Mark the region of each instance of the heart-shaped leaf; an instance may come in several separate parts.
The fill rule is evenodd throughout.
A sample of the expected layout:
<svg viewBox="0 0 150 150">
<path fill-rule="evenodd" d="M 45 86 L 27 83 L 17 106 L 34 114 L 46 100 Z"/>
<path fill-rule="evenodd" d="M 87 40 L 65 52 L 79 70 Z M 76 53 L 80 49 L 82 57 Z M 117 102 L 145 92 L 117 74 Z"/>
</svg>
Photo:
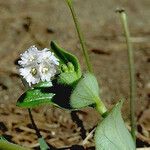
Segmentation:
<svg viewBox="0 0 150 150">
<path fill-rule="evenodd" d="M 108 115 L 98 126 L 95 133 L 95 138 L 96 150 L 135 150 L 135 146 L 132 138 L 131 135 L 127 129 L 121 115 L 121 110 L 122 104 L 123 102 L 121 101 L 114 107 Z"/>
<path fill-rule="evenodd" d="M 71 95 L 70 101 L 70 105 L 74 108 L 80 108 L 85 107 L 90 105 L 98 103 L 95 101 L 99 100 L 99 87 L 96 79 L 94 75 L 89 73 L 86 73 L 79 81 L 76 86 Z"/>
<path fill-rule="evenodd" d="M 69 85 L 75 82 L 79 79 L 81 78 L 81 73 L 82 75 L 80 65 L 78 59 L 73 55 L 69 53 L 64 49 L 59 47 L 56 43 L 52 41 L 51 44 L 51 48 L 54 52 L 55 54 L 59 59 L 60 60 L 60 64 L 65 64 L 67 67 L 68 63 L 71 63 L 73 65 L 74 71 L 71 70 L 73 69 L 66 71 L 68 72 L 64 72 L 60 73 L 59 77 L 58 82 L 63 84 L 67 84 Z"/>
<path fill-rule="evenodd" d="M 46 92 L 45 93 L 44 89 L 38 89 L 34 88 L 36 89 L 31 89 L 27 91 L 22 95 L 21 96 L 18 100 L 16 105 L 20 107 L 28 108 L 32 108 L 38 106 L 46 104 L 52 104 L 52 102 L 53 104 L 52 99 L 55 94 Z"/>
</svg>

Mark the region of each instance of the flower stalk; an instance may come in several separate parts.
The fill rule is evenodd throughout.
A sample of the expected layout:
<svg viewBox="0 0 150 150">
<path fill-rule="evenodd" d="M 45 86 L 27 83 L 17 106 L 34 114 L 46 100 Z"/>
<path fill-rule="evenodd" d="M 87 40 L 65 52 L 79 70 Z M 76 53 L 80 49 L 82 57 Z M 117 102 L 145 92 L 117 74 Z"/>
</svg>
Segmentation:
<svg viewBox="0 0 150 150">
<path fill-rule="evenodd" d="M 129 70 L 130 78 L 130 112 L 131 128 L 131 133 L 134 140 L 135 142 L 136 140 L 136 124 L 135 109 L 136 109 L 135 106 L 136 90 L 135 75 L 135 71 L 134 60 L 132 44 L 131 42 L 129 29 L 128 27 L 127 16 L 125 12 L 125 10 L 120 9 L 122 10 L 118 10 L 116 11 L 120 13 L 121 21 L 122 23 L 125 36 L 127 45 L 128 59 Z"/>
<path fill-rule="evenodd" d="M 40 133 L 40 132 L 34 121 L 31 111 L 31 109 L 28 109 L 29 115 L 32 125 L 36 132 L 37 138 L 38 136 L 38 142 L 39 140 L 41 150 L 45 150 L 49 149 L 49 147 L 45 141 Z"/>
<path fill-rule="evenodd" d="M 79 22 L 73 6 L 72 0 L 66 0 L 67 5 L 68 5 L 72 15 L 74 23 L 75 23 L 76 30 L 79 38 L 83 53 L 85 60 L 88 70 L 88 71 L 92 73 L 93 72 L 92 65 L 91 65 L 88 53 L 86 46 L 85 40 L 84 39 L 82 31 L 81 33 Z"/>
<path fill-rule="evenodd" d="M 78 35 L 82 49 L 83 53 L 86 63 L 87 67 L 89 72 L 93 73 L 93 71 L 91 63 L 89 58 L 88 51 L 86 47 L 86 44 L 84 39 L 83 34 L 81 31 L 78 19 L 74 9 L 72 0 L 66 0 L 67 5 L 68 5 L 72 15 L 74 23 L 75 23 L 75 25 Z M 99 113 L 105 118 L 107 115 L 106 116 L 107 112 L 107 109 L 104 104 L 101 100 L 101 99 L 98 98 L 98 100 L 96 104 L 96 108 Z"/>
<path fill-rule="evenodd" d="M 30 107 L 28 110 L 29 115 L 32 125 L 36 132 L 36 134 L 38 138 L 42 138 L 42 137 L 39 130 L 34 121 L 31 111 Z"/>
</svg>

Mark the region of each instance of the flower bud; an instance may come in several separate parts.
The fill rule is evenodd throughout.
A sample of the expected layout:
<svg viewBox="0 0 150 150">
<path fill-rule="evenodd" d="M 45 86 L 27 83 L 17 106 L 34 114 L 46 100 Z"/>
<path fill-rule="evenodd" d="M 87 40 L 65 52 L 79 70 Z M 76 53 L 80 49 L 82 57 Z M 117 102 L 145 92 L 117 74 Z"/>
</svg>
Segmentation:
<svg viewBox="0 0 150 150">
<path fill-rule="evenodd" d="M 70 72 L 74 72 L 74 67 L 72 63 L 70 62 L 67 63 L 68 67 L 68 68 Z"/>
</svg>

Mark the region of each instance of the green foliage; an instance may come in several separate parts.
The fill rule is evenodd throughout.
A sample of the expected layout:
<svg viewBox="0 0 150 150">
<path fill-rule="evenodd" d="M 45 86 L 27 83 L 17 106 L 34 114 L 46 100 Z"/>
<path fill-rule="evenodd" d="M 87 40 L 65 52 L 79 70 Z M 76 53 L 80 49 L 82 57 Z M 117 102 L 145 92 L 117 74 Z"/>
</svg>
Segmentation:
<svg viewBox="0 0 150 150">
<path fill-rule="evenodd" d="M 122 104 L 123 102 L 121 101 L 112 109 L 108 115 L 98 126 L 96 130 L 95 134 L 96 150 L 135 150 L 135 146 L 132 138 L 129 132 L 126 127 L 121 115 L 121 110 Z"/>
<path fill-rule="evenodd" d="M 65 51 L 67 50 L 64 49 L 59 47 L 56 43 L 52 41 L 51 44 L 51 48 L 54 52 L 57 57 L 59 58 L 60 62 L 61 66 L 62 64 L 61 71 L 62 71 L 59 76 L 58 81 L 61 84 L 65 84 L 70 85 L 72 84 L 81 78 L 81 70 L 79 62 L 77 58 L 73 55 Z"/>
<path fill-rule="evenodd" d="M 80 108 L 88 106 L 94 104 L 98 103 L 99 97 L 99 89 L 97 81 L 94 75 L 89 73 L 86 73 L 79 81 L 76 86 L 71 95 L 70 101 L 70 105 L 74 108 Z"/>
<path fill-rule="evenodd" d="M 36 89 L 30 89 L 27 91 L 22 95 L 21 96 L 18 100 L 16 105 L 20 107 L 28 108 L 32 108 L 40 105 L 48 104 L 52 104 L 53 102 L 52 103 L 52 98 L 54 95 L 55 94 L 51 93 L 48 92 L 44 90 L 46 89 L 38 89 L 34 88 Z"/>
<path fill-rule="evenodd" d="M 24 147 L 22 147 L 21 146 L 5 141 L 7 140 L 1 140 L 0 138 L 0 150 L 32 150 Z"/>
</svg>

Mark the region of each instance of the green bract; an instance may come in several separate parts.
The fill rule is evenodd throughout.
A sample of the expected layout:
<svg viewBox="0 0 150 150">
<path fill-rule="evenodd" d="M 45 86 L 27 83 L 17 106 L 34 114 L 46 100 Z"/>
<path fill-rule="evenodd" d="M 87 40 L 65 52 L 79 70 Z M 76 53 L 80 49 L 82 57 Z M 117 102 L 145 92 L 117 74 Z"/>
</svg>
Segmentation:
<svg viewBox="0 0 150 150">
<path fill-rule="evenodd" d="M 51 48 L 54 52 L 57 57 L 59 58 L 60 62 L 60 63 L 62 66 L 62 71 L 59 76 L 58 79 L 58 83 L 63 84 L 65 84 L 70 85 L 74 83 L 81 78 L 81 74 L 82 76 L 80 65 L 78 59 L 73 55 L 65 51 L 67 50 L 64 49 L 59 47 L 56 43 L 52 41 L 51 44 Z"/>
<path fill-rule="evenodd" d="M 132 138 L 130 134 L 125 125 L 121 115 L 121 110 L 122 104 L 123 102 L 121 101 L 114 107 L 108 115 L 98 126 L 96 130 L 95 134 L 96 150 L 135 150 L 135 146 Z"/>
<path fill-rule="evenodd" d="M 70 101 L 70 105 L 74 108 L 80 108 L 88 106 L 94 104 L 98 103 L 99 97 L 99 89 L 97 81 L 94 75 L 90 73 L 87 73 L 83 75 L 83 76 L 79 81 L 73 91 L 71 95 Z"/>
</svg>

